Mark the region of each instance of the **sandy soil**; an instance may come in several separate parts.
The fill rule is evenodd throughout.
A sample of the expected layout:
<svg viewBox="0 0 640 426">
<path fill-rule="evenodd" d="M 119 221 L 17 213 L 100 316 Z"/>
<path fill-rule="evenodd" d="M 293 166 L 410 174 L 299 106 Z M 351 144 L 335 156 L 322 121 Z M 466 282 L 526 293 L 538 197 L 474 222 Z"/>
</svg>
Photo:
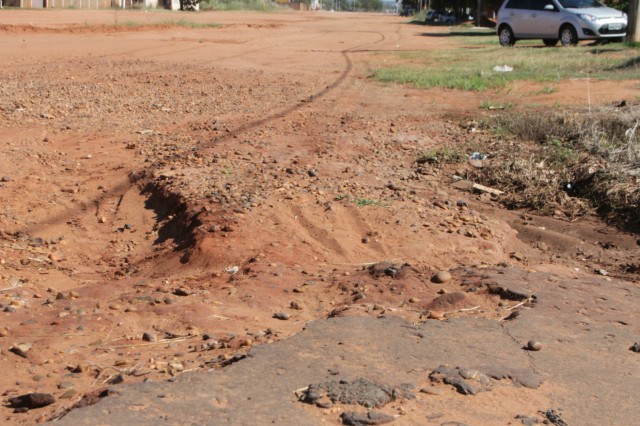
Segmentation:
<svg viewBox="0 0 640 426">
<path fill-rule="evenodd" d="M 4 399 L 30 392 L 52 393 L 57 402 L 22 414 L 2 406 L 0 416 L 5 424 L 31 423 L 56 417 L 89 393 L 98 392 L 109 384 L 168 379 L 183 372 L 222 366 L 234 353 L 297 333 L 311 319 L 334 316 L 395 314 L 414 322 L 460 316 L 507 317 L 511 307 L 494 294 L 461 292 L 455 279 L 436 286 L 431 281 L 435 273 L 467 266 L 511 265 L 576 277 L 602 268 L 614 275 L 639 255 L 635 238 L 596 222 L 573 223 L 502 210 L 490 194 L 474 194 L 451 186 L 450 170 L 418 170 L 415 160 L 420 151 L 469 139 L 489 143 L 492 135 L 469 132 L 464 123 L 479 117 L 481 101 L 492 95 L 521 108 L 559 104 L 607 104 L 621 100 L 637 88 L 638 82 L 567 81 L 554 94 L 540 95 L 534 86 L 523 82 L 500 93 L 465 93 L 379 84 L 367 77 L 383 51 L 436 49 L 457 44 L 454 37 L 423 37 L 425 31 L 396 16 L 330 13 L 203 13 L 187 15 L 192 21 L 221 24 L 214 28 L 190 28 L 168 24 L 185 17 L 176 13 L 0 10 L 0 180 L 0 306 L 0 366 L 6 372 L 0 379 Z M 156 26 L 113 27 L 122 22 L 152 23 Z"/>
</svg>

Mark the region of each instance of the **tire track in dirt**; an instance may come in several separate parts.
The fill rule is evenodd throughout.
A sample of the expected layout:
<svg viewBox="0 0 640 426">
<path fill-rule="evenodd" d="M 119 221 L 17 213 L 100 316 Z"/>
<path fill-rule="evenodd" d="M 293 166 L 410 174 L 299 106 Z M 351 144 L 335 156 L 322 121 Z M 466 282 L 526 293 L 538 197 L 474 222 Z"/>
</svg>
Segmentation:
<svg viewBox="0 0 640 426">
<path fill-rule="evenodd" d="M 201 150 L 212 147 L 226 140 L 236 138 L 241 134 L 250 131 L 274 121 L 284 118 L 306 106 L 327 96 L 341 86 L 352 72 L 354 64 L 350 54 L 353 51 L 366 46 L 379 44 L 384 42 L 386 38 L 384 34 L 380 32 L 366 32 L 368 33 L 380 35 L 380 40 L 370 43 L 366 43 L 358 46 L 343 50 L 339 52 L 344 59 L 345 64 L 343 69 L 335 80 L 323 89 L 313 94 L 309 95 L 307 99 L 297 102 L 288 108 L 276 113 L 260 119 L 252 121 L 229 131 L 226 135 L 215 138 L 208 142 L 200 145 Z"/>
</svg>

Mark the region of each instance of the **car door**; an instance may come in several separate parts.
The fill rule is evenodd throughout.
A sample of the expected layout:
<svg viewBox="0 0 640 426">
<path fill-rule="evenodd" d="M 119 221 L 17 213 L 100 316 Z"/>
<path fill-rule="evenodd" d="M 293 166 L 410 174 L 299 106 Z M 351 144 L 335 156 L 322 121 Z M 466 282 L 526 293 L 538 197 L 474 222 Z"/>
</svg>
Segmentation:
<svg viewBox="0 0 640 426">
<path fill-rule="evenodd" d="M 501 21 L 507 23 L 512 29 L 516 37 L 519 38 L 525 36 L 525 26 L 523 19 L 526 14 L 530 0 L 507 0 L 507 3 L 500 13 L 506 15 L 498 17 Z"/>
<path fill-rule="evenodd" d="M 559 28 L 561 15 L 559 12 L 559 8 L 550 0 L 530 0 L 532 9 L 527 21 L 528 31 L 531 37 L 549 39 L 558 38 Z"/>
</svg>

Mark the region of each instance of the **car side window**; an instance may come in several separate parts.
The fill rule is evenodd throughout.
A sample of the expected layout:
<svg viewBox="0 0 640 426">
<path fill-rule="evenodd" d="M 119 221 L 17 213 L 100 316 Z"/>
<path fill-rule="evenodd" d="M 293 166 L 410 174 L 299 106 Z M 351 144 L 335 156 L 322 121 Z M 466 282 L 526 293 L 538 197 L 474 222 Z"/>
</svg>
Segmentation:
<svg viewBox="0 0 640 426">
<path fill-rule="evenodd" d="M 549 10 L 551 11 L 556 9 L 552 2 L 549 0 L 531 0 L 531 9 L 536 10 L 542 11 L 545 10 Z M 553 6 L 553 9 L 545 9 L 546 5 L 547 6 L 549 5 Z"/>
<path fill-rule="evenodd" d="M 530 6 L 531 0 L 508 0 L 508 2 L 505 8 L 510 9 L 528 9 L 532 8 Z"/>
</svg>

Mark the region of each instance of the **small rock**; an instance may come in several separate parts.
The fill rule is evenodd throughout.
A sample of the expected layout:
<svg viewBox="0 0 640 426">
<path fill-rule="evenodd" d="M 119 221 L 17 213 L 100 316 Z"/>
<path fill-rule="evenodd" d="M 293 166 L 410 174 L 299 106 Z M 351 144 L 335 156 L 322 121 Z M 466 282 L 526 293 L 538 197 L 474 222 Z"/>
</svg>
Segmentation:
<svg viewBox="0 0 640 426">
<path fill-rule="evenodd" d="M 171 362 L 169 364 L 170 369 L 174 371 L 175 372 L 180 372 L 184 370 L 184 366 L 181 362 L 175 361 Z"/>
<path fill-rule="evenodd" d="M 630 350 L 637 353 L 640 353 L 640 344 L 636 342 L 633 346 L 630 347 Z"/>
<path fill-rule="evenodd" d="M 450 281 L 452 277 L 450 273 L 446 271 L 439 271 L 433 276 L 431 280 L 432 282 L 441 284 Z"/>
<path fill-rule="evenodd" d="M 318 175 L 318 174 L 317 170 L 313 169 L 309 169 L 311 170 L 308 170 L 308 175 L 311 177 L 317 177 Z"/>
<path fill-rule="evenodd" d="M 50 254 L 49 255 L 49 259 L 53 262 L 58 262 L 64 259 L 64 258 L 60 253 L 54 252 Z"/>
<path fill-rule="evenodd" d="M 118 374 L 107 381 L 108 384 L 112 385 L 119 384 L 123 382 L 124 382 L 124 377 L 122 374 Z"/>
<path fill-rule="evenodd" d="M 288 313 L 280 312 L 279 313 L 275 313 L 274 312 L 273 317 L 280 320 L 288 320 L 290 319 L 290 315 Z"/>
<path fill-rule="evenodd" d="M 180 296 L 188 296 L 191 294 L 190 291 L 184 288 L 178 288 L 173 291 L 174 296 L 175 295 Z"/>
<path fill-rule="evenodd" d="M 0 337 L 4 337 L 8 335 L 9 334 L 9 330 L 5 327 L 0 327 Z"/>
<path fill-rule="evenodd" d="M 49 405 L 55 402 L 55 398 L 53 395 L 45 393 L 29 393 L 31 394 L 26 394 L 15 397 L 9 399 L 9 406 L 16 409 L 21 408 L 32 409 L 44 407 Z"/>
<path fill-rule="evenodd" d="M 430 395 L 437 395 L 435 396 L 443 395 L 444 393 L 441 389 L 434 387 L 425 387 L 420 389 L 420 392 L 423 393 Z"/>
<path fill-rule="evenodd" d="M 119 310 L 123 307 L 117 303 L 112 303 L 109 305 L 109 309 L 114 310 Z"/>
<path fill-rule="evenodd" d="M 550 409 L 545 412 L 545 415 L 549 421 L 553 424 L 557 426 L 568 426 L 568 423 L 563 419 L 559 413 L 552 409 Z"/>
<path fill-rule="evenodd" d="M 428 312 L 427 317 L 429 319 L 441 320 L 445 318 L 446 314 L 446 312 L 445 311 L 437 310 L 432 310 Z"/>
<path fill-rule="evenodd" d="M 32 344 L 30 343 L 23 343 L 19 344 L 15 344 L 8 350 L 24 358 L 27 358 L 27 352 L 32 348 Z"/>
<path fill-rule="evenodd" d="M 510 254 L 510 257 L 518 261 L 523 261 L 525 260 L 525 256 L 522 253 L 518 252 L 514 252 Z"/>
<path fill-rule="evenodd" d="M 524 415 L 517 415 L 515 418 L 520 420 L 523 425 L 528 426 L 532 426 L 539 423 L 538 419 L 537 418 Z"/>
<path fill-rule="evenodd" d="M 10 176 L 3 176 L 0 180 L 3 182 L 10 182 L 12 180 Z"/>
<path fill-rule="evenodd" d="M 142 336 L 142 340 L 148 342 L 155 342 L 158 340 L 156 335 L 152 333 L 146 332 L 144 332 Z"/>
<path fill-rule="evenodd" d="M 71 371 L 74 373 L 80 373 L 84 372 L 89 371 L 90 367 L 90 365 L 88 364 L 84 364 L 80 363 L 82 364 L 77 364 Z"/>
<path fill-rule="evenodd" d="M 63 394 L 58 397 L 61 399 L 68 399 L 73 397 L 78 393 L 76 390 L 72 389 L 68 389 L 68 390 L 63 393 Z"/>
<path fill-rule="evenodd" d="M 341 414 L 341 418 L 344 425 L 354 426 L 375 425 L 384 424 L 389 423 L 395 420 L 395 417 L 379 412 L 375 412 L 371 411 L 367 413 L 349 412 L 345 412 Z"/>
<path fill-rule="evenodd" d="M 542 345 L 541 342 L 532 340 L 531 340 L 529 341 L 528 342 L 526 348 L 531 351 L 539 351 L 542 349 Z"/>
<path fill-rule="evenodd" d="M 484 161 L 477 159 L 470 159 L 469 161 L 468 159 L 468 164 L 472 167 L 479 169 L 482 169 L 484 166 Z"/>
</svg>

